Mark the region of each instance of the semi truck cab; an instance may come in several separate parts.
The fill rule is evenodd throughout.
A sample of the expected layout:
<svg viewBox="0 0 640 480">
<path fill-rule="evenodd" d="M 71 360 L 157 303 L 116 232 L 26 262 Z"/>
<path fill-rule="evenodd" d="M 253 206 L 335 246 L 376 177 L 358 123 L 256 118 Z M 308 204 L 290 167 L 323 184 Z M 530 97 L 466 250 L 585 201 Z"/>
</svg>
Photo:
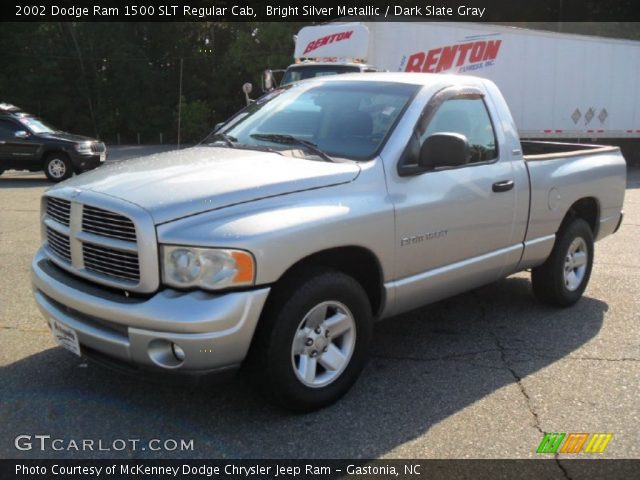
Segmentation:
<svg viewBox="0 0 640 480">
<path fill-rule="evenodd" d="M 285 69 L 265 69 L 262 79 L 262 91 L 265 93 L 277 88 L 307 79 L 349 73 L 378 72 L 377 67 L 367 63 L 370 47 L 370 38 L 369 29 L 363 24 L 353 23 L 349 24 L 331 24 L 319 26 L 304 27 L 294 38 L 295 44 L 294 57 L 296 61 Z M 252 102 L 245 90 L 247 103 Z"/>
<path fill-rule="evenodd" d="M 329 75 L 334 75 L 348 73 L 377 72 L 376 68 L 367 64 L 355 62 L 338 63 L 330 62 L 319 62 L 311 60 L 306 60 L 301 62 L 290 65 L 284 72 L 282 79 L 279 84 L 281 86 L 287 85 L 301 80 Z"/>
</svg>

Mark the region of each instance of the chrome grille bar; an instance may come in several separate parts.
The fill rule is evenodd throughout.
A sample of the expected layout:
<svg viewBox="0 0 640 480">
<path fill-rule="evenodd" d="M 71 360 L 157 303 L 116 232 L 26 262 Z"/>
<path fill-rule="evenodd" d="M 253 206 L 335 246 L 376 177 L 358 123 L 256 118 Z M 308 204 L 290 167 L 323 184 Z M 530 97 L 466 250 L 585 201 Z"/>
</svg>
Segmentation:
<svg viewBox="0 0 640 480">
<path fill-rule="evenodd" d="M 106 151 L 106 147 L 105 144 L 100 142 L 101 143 L 92 143 L 91 145 L 91 149 L 92 153 L 102 153 Z"/>
<path fill-rule="evenodd" d="M 136 240 L 136 231 L 133 222 L 128 218 L 122 215 L 95 207 L 85 205 L 83 210 L 82 223 L 82 230 L 86 232 L 93 233 L 97 235 L 120 239 L 135 242 Z"/>
<path fill-rule="evenodd" d="M 112 250 L 107 247 L 99 246 L 91 246 L 88 244 L 83 244 L 83 250 L 84 264 L 86 269 L 105 275 L 111 276 L 128 280 L 137 283 L 139 280 L 139 266 L 137 254 L 128 254 Z"/>
<path fill-rule="evenodd" d="M 57 255 L 64 260 L 70 263 L 71 261 L 71 254 L 70 247 L 69 238 L 63 235 L 49 227 L 46 227 L 47 242 L 50 249 Z"/>
<path fill-rule="evenodd" d="M 142 293 L 151 293 L 159 288 L 159 271 L 156 232 L 152 217 L 144 210 L 125 201 L 95 192 L 69 187 L 55 187 L 53 192 L 45 194 L 42 205 L 42 227 L 45 251 L 51 261 L 59 267 L 81 278 L 113 288 Z"/>
<path fill-rule="evenodd" d="M 70 209 L 71 205 L 69 201 L 61 199 L 54 197 L 47 197 L 46 208 L 46 214 L 53 219 L 62 225 L 69 226 Z"/>
</svg>

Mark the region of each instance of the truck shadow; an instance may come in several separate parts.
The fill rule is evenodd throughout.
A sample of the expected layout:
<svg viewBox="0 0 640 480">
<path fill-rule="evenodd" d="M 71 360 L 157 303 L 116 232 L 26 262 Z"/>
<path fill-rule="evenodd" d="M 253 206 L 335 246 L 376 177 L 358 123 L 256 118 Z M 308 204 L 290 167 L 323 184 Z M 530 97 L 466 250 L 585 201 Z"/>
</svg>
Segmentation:
<svg viewBox="0 0 640 480">
<path fill-rule="evenodd" d="M 84 362 L 59 348 L 49 349 L 0 369 L 0 387 L 3 399 L 0 411 L 6 441 L 0 452 L 5 457 L 105 458 L 124 457 L 153 458 L 191 457 L 230 458 L 375 458 L 419 437 L 440 422 L 502 389 L 514 385 L 575 351 L 598 334 L 608 304 L 586 297 L 570 309 L 560 310 L 541 306 L 532 298 L 528 278 L 514 277 L 377 324 L 369 365 L 351 392 L 335 405 L 313 414 L 294 415 L 270 406 L 242 380 L 201 390 L 141 382 Z M 34 431 L 65 439 L 101 439 L 107 443 L 115 439 L 194 439 L 194 450 L 185 452 L 74 452 L 17 452 L 12 444 L 15 436 Z M 502 415 L 511 415 L 507 405 Z"/>
</svg>

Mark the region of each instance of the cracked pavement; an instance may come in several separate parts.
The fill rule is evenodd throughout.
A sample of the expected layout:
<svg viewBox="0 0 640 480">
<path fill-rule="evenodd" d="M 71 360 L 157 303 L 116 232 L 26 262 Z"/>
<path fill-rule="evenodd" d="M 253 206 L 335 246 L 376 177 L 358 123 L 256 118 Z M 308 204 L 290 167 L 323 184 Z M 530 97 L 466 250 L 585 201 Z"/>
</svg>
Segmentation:
<svg viewBox="0 0 640 480">
<path fill-rule="evenodd" d="M 91 365 L 56 347 L 32 299 L 29 275 L 30 260 L 39 243 L 38 198 L 47 185 L 40 174 L 5 173 L 0 179 L 0 200 L 4 208 L 0 222 L 0 422 L 2 429 L 0 456 L 4 458 L 116 458 L 134 456 L 141 458 L 195 457 L 218 458 L 532 458 L 544 432 L 610 432 L 614 435 L 605 453 L 596 458 L 640 458 L 640 407 L 638 387 L 640 383 L 640 242 L 640 169 L 629 170 L 624 223 L 619 233 L 597 244 L 592 279 L 583 299 L 572 308 L 561 310 L 539 305 L 532 296 L 527 272 L 377 324 L 369 364 L 351 392 L 336 405 L 309 415 L 292 415 L 269 406 L 241 380 L 221 385 L 194 388 L 146 383 Z M 195 439 L 194 452 L 18 452 L 12 444 L 16 435 L 42 433 L 66 439 L 162 438 Z M 548 456 L 557 463 L 559 476 L 574 478 L 576 465 L 564 461 L 572 455 Z"/>
</svg>

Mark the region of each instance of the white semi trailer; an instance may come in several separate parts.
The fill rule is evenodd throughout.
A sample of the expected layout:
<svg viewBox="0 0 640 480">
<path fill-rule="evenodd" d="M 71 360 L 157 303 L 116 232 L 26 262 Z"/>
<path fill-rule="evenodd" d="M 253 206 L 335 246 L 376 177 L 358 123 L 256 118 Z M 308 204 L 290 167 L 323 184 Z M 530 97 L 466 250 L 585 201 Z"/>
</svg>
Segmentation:
<svg viewBox="0 0 640 480">
<path fill-rule="evenodd" d="M 323 25 L 304 27 L 297 36 L 294 55 L 296 63 L 287 68 L 281 84 L 315 76 L 354 71 L 376 70 L 472 74 L 490 79 L 498 85 L 510 106 L 521 137 L 543 139 L 573 139 L 611 143 L 634 145 L 640 137 L 640 67 L 640 42 L 571 34 L 564 34 L 488 24 L 428 22 L 338 22 Z M 637 149 L 626 152 L 628 159 L 638 155 Z"/>
</svg>

